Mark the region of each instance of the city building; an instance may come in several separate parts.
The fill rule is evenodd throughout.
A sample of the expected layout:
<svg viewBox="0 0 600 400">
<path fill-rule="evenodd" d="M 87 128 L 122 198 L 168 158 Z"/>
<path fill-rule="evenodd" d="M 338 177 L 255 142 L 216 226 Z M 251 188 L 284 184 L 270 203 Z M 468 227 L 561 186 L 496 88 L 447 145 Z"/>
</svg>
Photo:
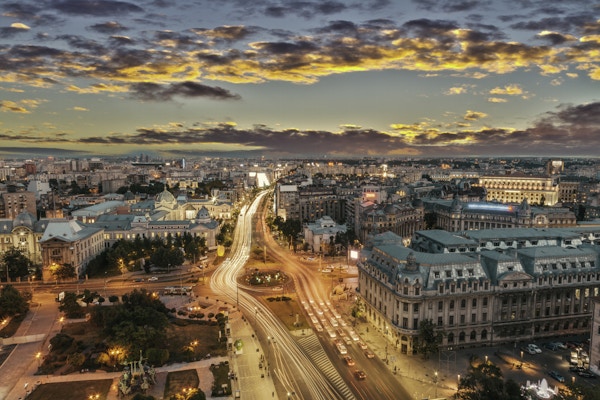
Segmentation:
<svg viewBox="0 0 600 400">
<path fill-rule="evenodd" d="M 26 257 L 33 263 L 40 266 L 42 262 L 41 250 L 39 242 L 50 220 L 44 219 L 38 221 L 35 215 L 23 210 L 15 219 L 0 219 L 0 258 L 7 251 L 13 248 L 17 248 Z"/>
<path fill-rule="evenodd" d="M 435 227 L 441 229 L 453 232 L 457 231 L 499 228 L 540 227 L 571 227 L 577 224 L 576 215 L 567 208 L 553 207 L 532 207 L 526 198 L 522 199 L 520 204 L 504 204 L 493 202 L 472 202 L 464 203 L 456 196 L 453 200 L 423 199 L 423 203 L 425 207 L 425 213 L 433 214 L 435 219 Z"/>
<path fill-rule="evenodd" d="M 554 178 L 550 176 L 528 175 L 518 172 L 512 174 L 491 176 L 493 175 L 481 176 L 479 179 L 479 185 L 484 187 L 487 192 L 487 200 L 513 204 L 520 203 L 526 199 L 533 204 L 538 204 L 548 206 L 552 206 L 559 202 L 559 187 Z"/>
<path fill-rule="evenodd" d="M 205 244 L 209 250 L 213 250 L 217 248 L 216 237 L 219 232 L 220 225 L 216 220 L 211 217 L 207 209 L 203 206 L 192 219 L 180 220 L 153 220 L 145 215 L 123 214 L 104 214 L 98 217 L 93 226 L 103 229 L 104 247 L 108 248 L 120 240 L 135 240 L 135 237 L 152 239 L 158 237 L 165 240 L 168 236 L 174 237 L 181 236 L 187 233 L 195 237 L 199 236 L 205 239 Z"/>
<path fill-rule="evenodd" d="M 509 249 L 502 251 L 491 250 L 471 252 L 429 253 L 405 247 L 401 237 L 389 232 L 374 236 L 363 248 L 358 263 L 360 300 L 364 303 L 366 318 L 383 332 L 391 344 L 399 347 L 403 353 L 413 354 L 418 346 L 420 322 L 428 320 L 445 334 L 440 348 L 446 349 L 487 346 L 560 336 L 589 333 L 592 314 L 591 298 L 599 295 L 600 285 L 599 248 L 595 245 L 585 244 L 565 247 L 554 245 Z M 470 246 L 470 241 L 461 245 Z"/>
<path fill-rule="evenodd" d="M 59 221 L 55 220 L 49 222 L 39 242 L 41 247 L 42 259 L 42 277 L 44 282 L 50 282 L 54 281 L 53 270 L 63 265 L 68 265 L 73 267 L 77 278 L 81 278 L 85 276 L 87 264 L 102 251 L 104 250 L 104 244 L 103 229 L 91 226 L 87 226 L 75 220 L 65 220 Z"/>
<path fill-rule="evenodd" d="M 308 246 L 308 250 L 314 252 L 326 254 L 333 254 L 332 247 L 336 245 L 336 236 L 339 234 L 346 233 L 347 229 L 345 225 L 338 225 L 330 216 L 325 216 L 312 223 L 308 223 L 304 225 L 304 241 Z M 334 250 L 340 251 L 339 248 Z"/>
</svg>

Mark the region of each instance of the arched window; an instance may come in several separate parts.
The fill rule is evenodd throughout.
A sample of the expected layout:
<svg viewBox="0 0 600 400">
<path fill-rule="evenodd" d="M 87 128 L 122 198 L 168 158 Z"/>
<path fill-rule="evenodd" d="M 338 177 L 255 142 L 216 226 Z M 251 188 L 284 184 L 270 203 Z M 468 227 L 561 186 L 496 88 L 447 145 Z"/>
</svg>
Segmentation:
<svg viewBox="0 0 600 400">
<path fill-rule="evenodd" d="M 486 340 L 487 338 L 487 330 L 484 329 L 481 333 L 481 338 L 482 340 Z"/>
<path fill-rule="evenodd" d="M 465 341 L 465 337 L 466 337 L 464 330 L 463 332 L 460 332 L 459 337 L 459 342 L 463 342 Z"/>
<path fill-rule="evenodd" d="M 447 337 L 448 338 L 448 342 L 449 344 L 454 343 L 454 333 L 449 333 Z"/>
<path fill-rule="evenodd" d="M 476 339 L 476 331 L 472 330 L 474 331 L 471 331 L 470 335 L 470 339 L 471 341 L 475 341 Z"/>
</svg>

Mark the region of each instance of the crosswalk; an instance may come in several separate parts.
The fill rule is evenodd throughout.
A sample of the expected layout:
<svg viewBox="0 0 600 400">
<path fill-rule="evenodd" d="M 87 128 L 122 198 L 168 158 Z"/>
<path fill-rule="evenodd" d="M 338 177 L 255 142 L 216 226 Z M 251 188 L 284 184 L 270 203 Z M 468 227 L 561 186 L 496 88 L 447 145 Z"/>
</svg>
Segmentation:
<svg viewBox="0 0 600 400">
<path fill-rule="evenodd" d="M 300 338 L 298 342 L 304 351 L 337 391 L 340 395 L 342 399 L 355 400 L 356 398 L 338 372 L 325 352 L 316 334 L 304 337 Z"/>
</svg>

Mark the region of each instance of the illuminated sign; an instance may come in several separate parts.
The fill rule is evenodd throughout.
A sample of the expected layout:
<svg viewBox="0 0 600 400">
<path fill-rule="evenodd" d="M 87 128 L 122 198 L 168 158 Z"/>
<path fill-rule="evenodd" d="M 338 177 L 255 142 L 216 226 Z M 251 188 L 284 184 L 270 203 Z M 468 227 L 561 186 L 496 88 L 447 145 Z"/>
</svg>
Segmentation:
<svg viewBox="0 0 600 400">
<path fill-rule="evenodd" d="M 512 212 L 514 211 L 513 206 L 509 205 L 498 204 L 482 203 L 468 203 L 466 206 L 467 209 L 475 210 L 492 211 Z"/>
<path fill-rule="evenodd" d="M 359 251 L 355 250 L 350 250 L 350 258 L 353 259 L 358 259 L 359 257 Z"/>
</svg>

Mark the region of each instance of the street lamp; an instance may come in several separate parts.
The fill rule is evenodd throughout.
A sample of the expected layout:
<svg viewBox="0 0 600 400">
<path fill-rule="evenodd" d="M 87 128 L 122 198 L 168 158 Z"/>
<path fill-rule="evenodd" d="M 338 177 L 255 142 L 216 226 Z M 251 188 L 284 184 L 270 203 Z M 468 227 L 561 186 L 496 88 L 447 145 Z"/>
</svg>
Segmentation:
<svg viewBox="0 0 600 400">
<path fill-rule="evenodd" d="M 435 371 L 434 374 L 435 391 L 435 396 L 437 399 L 437 395 L 438 379 L 438 371 Z"/>
<path fill-rule="evenodd" d="M 38 362 L 38 369 L 41 365 L 41 352 L 37 352 L 35 358 L 36 356 L 36 358 Z"/>
</svg>

